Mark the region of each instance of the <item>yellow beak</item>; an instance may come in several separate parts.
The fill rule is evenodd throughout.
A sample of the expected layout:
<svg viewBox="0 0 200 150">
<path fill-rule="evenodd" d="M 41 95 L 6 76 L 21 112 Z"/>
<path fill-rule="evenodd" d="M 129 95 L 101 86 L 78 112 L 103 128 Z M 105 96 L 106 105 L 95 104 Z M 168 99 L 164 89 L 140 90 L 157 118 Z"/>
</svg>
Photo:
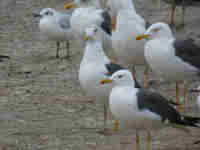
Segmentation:
<svg viewBox="0 0 200 150">
<path fill-rule="evenodd" d="M 149 35 L 147 34 L 143 34 L 136 36 L 136 40 L 148 39 Z"/>
<path fill-rule="evenodd" d="M 114 16 L 112 18 L 112 31 L 115 31 L 116 29 L 117 18 L 118 17 Z"/>
<path fill-rule="evenodd" d="M 111 83 L 114 81 L 108 78 L 106 78 L 102 80 L 101 79 L 100 84 L 104 84 Z"/>
<path fill-rule="evenodd" d="M 72 2 L 70 3 L 64 4 L 64 8 L 67 9 L 77 8 L 78 6 L 76 3 Z"/>
<path fill-rule="evenodd" d="M 85 36 L 84 39 L 86 41 L 90 40 L 89 39 L 89 36 Z"/>
</svg>

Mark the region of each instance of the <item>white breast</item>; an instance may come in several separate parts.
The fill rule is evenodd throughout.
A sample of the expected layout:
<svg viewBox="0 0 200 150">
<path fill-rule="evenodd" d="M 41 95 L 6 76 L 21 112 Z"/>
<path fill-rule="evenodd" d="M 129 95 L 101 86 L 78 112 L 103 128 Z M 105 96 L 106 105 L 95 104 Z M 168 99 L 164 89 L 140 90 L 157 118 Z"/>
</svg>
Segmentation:
<svg viewBox="0 0 200 150">
<path fill-rule="evenodd" d="M 154 129 L 160 129 L 162 125 L 160 116 L 157 115 L 147 110 L 142 111 L 138 109 L 137 98 L 136 96 L 137 90 L 134 90 L 134 88 L 129 86 L 130 87 L 117 87 L 112 90 L 109 100 L 110 108 L 112 113 L 114 117 L 119 120 L 121 125 L 133 129 L 141 130 Z"/>
<path fill-rule="evenodd" d="M 104 85 L 100 84 L 100 81 L 106 77 L 105 74 L 107 72 L 105 67 L 104 64 L 100 63 L 102 64 L 97 63 L 93 62 L 95 63 L 86 64 L 81 66 L 79 72 L 79 79 L 81 86 L 88 95 L 94 97 L 99 100 L 103 100 L 108 99 L 108 97 L 112 88 L 113 85 L 111 84 L 106 84 Z"/>
</svg>

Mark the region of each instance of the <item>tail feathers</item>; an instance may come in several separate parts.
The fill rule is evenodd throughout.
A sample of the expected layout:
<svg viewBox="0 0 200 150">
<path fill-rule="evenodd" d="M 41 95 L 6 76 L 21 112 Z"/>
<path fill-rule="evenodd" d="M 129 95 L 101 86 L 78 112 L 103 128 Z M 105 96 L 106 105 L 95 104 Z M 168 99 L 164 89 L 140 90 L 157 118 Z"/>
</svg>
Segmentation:
<svg viewBox="0 0 200 150">
<path fill-rule="evenodd" d="M 182 120 L 181 121 L 183 125 L 194 127 L 199 127 L 200 129 L 200 126 L 197 124 L 200 123 L 200 118 L 198 117 L 182 116 Z"/>
</svg>

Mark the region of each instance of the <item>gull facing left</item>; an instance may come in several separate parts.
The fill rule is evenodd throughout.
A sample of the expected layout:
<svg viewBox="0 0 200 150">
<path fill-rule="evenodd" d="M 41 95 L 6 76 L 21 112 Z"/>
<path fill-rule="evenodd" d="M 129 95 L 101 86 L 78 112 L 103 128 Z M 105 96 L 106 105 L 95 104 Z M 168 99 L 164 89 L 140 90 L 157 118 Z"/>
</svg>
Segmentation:
<svg viewBox="0 0 200 150">
<path fill-rule="evenodd" d="M 148 40 L 145 45 L 145 58 L 148 63 L 152 69 L 154 71 L 158 74 L 165 79 L 169 81 L 175 81 L 176 83 L 176 88 L 177 100 L 176 98 L 177 104 L 179 100 L 178 93 L 178 83 L 182 81 L 185 81 L 193 79 L 199 79 L 200 65 L 200 45 L 197 45 L 193 39 L 189 39 L 179 40 L 174 37 L 172 32 L 169 26 L 165 23 L 160 22 L 158 23 L 152 24 L 145 32 L 144 34 L 140 35 L 138 35 L 136 39 L 138 40 L 146 38 Z M 184 99 L 187 92 L 187 88 L 185 88 L 184 91 Z M 183 105 L 184 103 L 185 99 L 184 101 L 183 99 Z"/>
<path fill-rule="evenodd" d="M 118 119 L 120 124 L 127 128 L 136 130 L 136 150 L 140 149 L 139 148 L 139 131 L 148 131 L 147 144 L 147 149 L 150 150 L 150 142 L 151 138 L 150 131 L 152 130 L 161 129 L 166 126 L 174 127 L 178 129 L 182 129 L 184 131 L 189 131 L 184 127 L 199 127 L 197 123 L 199 124 L 200 118 L 181 115 L 170 103 L 168 100 L 159 94 L 148 90 L 143 89 L 139 89 L 135 87 L 135 83 L 131 73 L 127 69 L 119 70 L 112 74 L 112 76 L 104 79 L 100 81 L 102 85 L 112 83 L 114 85 L 109 97 L 109 103 L 110 109 L 114 117 Z"/>
<path fill-rule="evenodd" d="M 56 41 L 57 47 L 56 58 L 59 58 L 60 42 L 67 42 L 66 45 L 67 52 L 66 53 L 66 57 L 67 59 L 70 55 L 69 48 L 69 40 L 72 40 L 74 37 L 70 25 L 70 20 L 71 16 L 72 15 L 59 12 L 54 9 L 50 8 L 45 8 L 41 10 L 40 13 L 34 13 L 34 17 L 40 17 L 39 26 L 40 31 L 46 36 L 49 40 Z"/>
<path fill-rule="evenodd" d="M 102 29 L 96 25 L 91 25 L 90 27 L 86 28 L 85 32 L 86 36 L 85 35 L 86 45 L 83 57 L 80 65 L 79 76 L 79 80 L 82 87 L 87 94 L 87 95 L 92 97 L 96 100 L 99 100 L 104 102 L 104 125 L 106 124 L 107 116 L 107 109 L 108 97 L 110 92 L 112 88 L 112 84 L 110 85 L 100 86 L 99 82 L 102 78 L 107 77 L 116 71 L 116 70 L 123 69 L 123 67 L 119 65 L 112 63 L 109 59 L 105 54 L 102 45 L 102 37 L 101 37 L 103 33 Z"/>
</svg>

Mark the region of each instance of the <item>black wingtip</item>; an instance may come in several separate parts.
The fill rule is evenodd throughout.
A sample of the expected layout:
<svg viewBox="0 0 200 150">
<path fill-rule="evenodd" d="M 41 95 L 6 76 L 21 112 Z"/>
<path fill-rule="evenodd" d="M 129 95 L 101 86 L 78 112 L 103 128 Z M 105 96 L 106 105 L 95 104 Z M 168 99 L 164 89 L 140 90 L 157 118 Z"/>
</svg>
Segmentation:
<svg viewBox="0 0 200 150">
<path fill-rule="evenodd" d="M 33 17 L 37 18 L 35 17 L 41 18 L 42 16 L 41 15 L 37 13 L 33 13 L 33 15 L 32 13 Z"/>
<path fill-rule="evenodd" d="M 200 122 L 200 118 L 198 117 L 185 116 L 181 116 L 183 117 L 182 121 L 183 125 L 194 127 L 200 128 L 200 126 L 198 125 Z"/>
<path fill-rule="evenodd" d="M 200 140 L 197 141 L 192 144 L 199 144 L 200 142 Z"/>
<path fill-rule="evenodd" d="M 10 59 L 10 56 L 2 55 L 0 55 L 0 62 L 2 62 L 6 59 Z"/>
</svg>

